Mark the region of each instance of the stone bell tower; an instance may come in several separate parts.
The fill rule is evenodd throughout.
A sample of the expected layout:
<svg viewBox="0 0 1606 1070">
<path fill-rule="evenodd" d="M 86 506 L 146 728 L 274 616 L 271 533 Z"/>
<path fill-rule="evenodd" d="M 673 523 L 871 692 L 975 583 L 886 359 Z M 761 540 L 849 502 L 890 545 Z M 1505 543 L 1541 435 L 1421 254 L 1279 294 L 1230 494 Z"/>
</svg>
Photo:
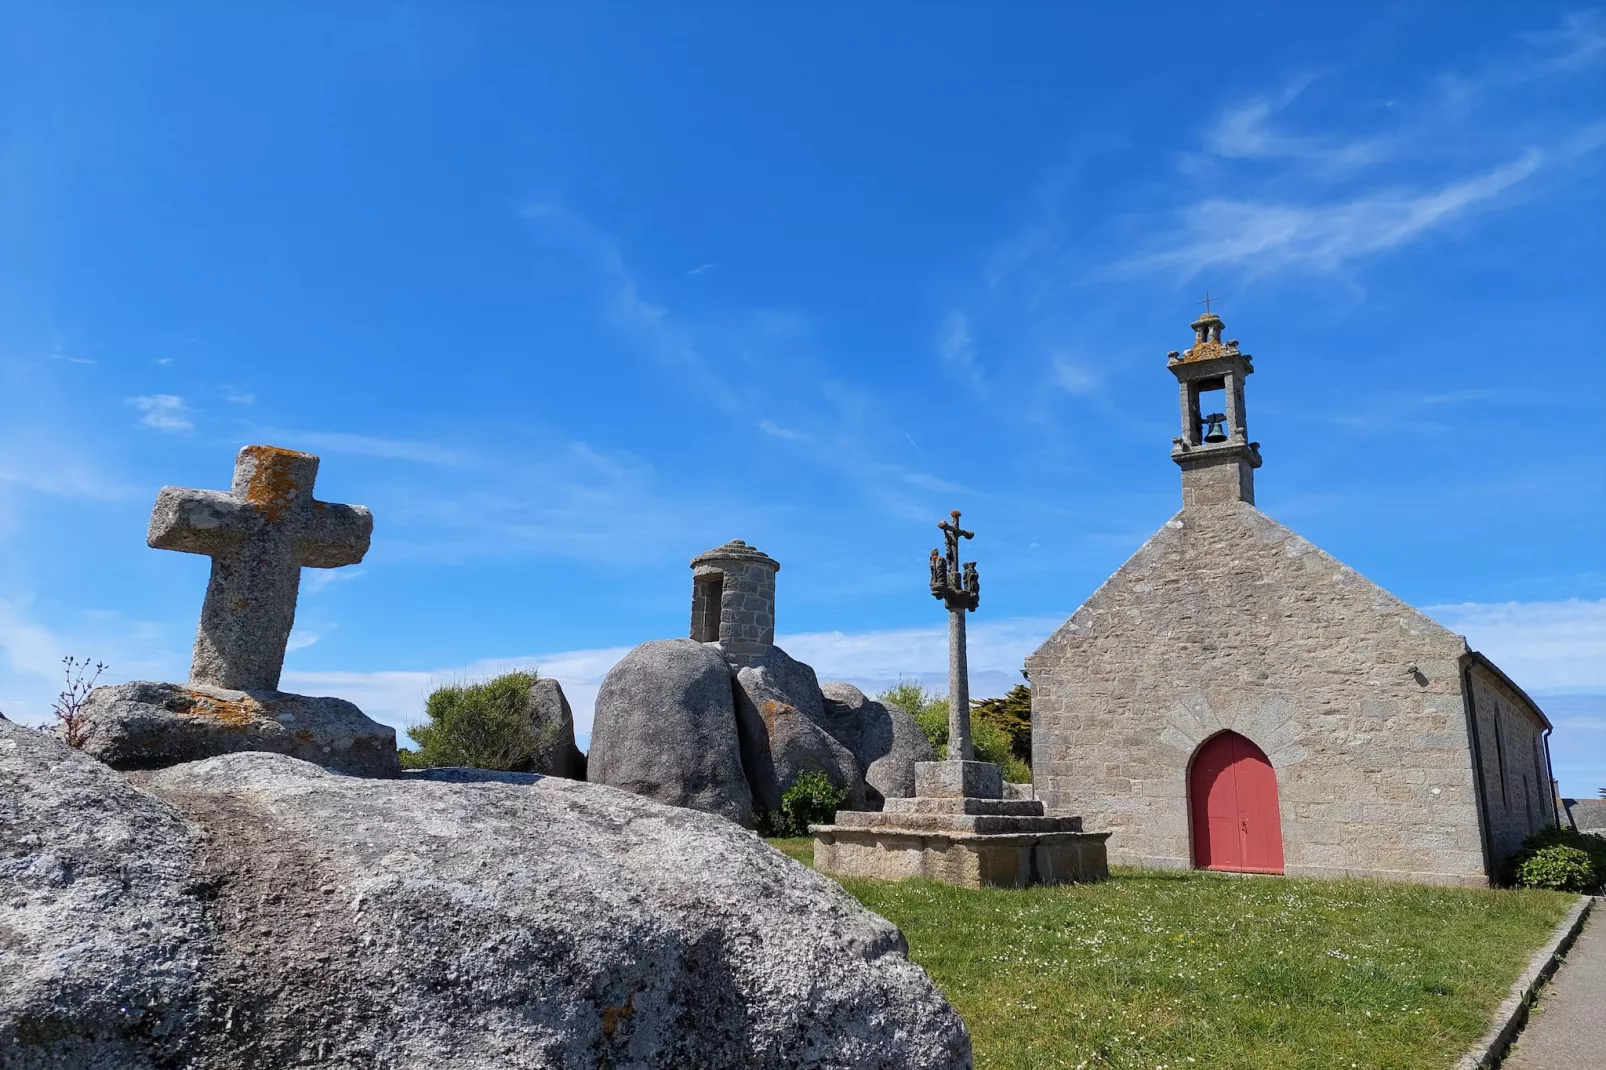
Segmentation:
<svg viewBox="0 0 1606 1070">
<path fill-rule="evenodd" d="M 697 556 L 691 561 L 694 577 L 690 637 L 702 643 L 717 643 L 726 660 L 735 667 L 751 664 L 773 646 L 775 617 L 775 576 L 781 566 L 777 561 L 741 540 L 734 540 Z"/>
<path fill-rule="evenodd" d="M 1221 341 L 1223 321 L 1209 310 L 1191 324 L 1195 334 L 1194 346 L 1181 353 L 1173 351 L 1168 354 L 1168 367 L 1179 381 L 1182 434 L 1173 439 L 1172 459 L 1182 468 L 1183 507 L 1208 507 L 1238 501 L 1254 504 L 1254 470 L 1262 465 L 1258 444 L 1247 439 L 1243 380 L 1254 371 L 1250 355 L 1239 351 L 1237 340 Z"/>
</svg>

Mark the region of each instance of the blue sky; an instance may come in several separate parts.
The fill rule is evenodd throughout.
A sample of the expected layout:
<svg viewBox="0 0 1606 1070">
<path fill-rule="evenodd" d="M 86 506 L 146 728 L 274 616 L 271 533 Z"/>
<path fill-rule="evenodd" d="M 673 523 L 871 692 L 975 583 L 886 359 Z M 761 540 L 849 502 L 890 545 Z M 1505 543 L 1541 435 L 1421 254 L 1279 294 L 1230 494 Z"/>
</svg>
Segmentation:
<svg viewBox="0 0 1606 1070">
<path fill-rule="evenodd" d="M 941 680 L 943 616 L 923 586 L 937 518 L 963 508 L 985 588 L 973 629 L 979 693 L 1008 687 L 1024 655 L 1179 506 L 1174 383 L 1164 367 L 1207 291 L 1258 369 L 1248 385 L 1250 433 L 1263 444 L 1260 507 L 1473 640 L 1549 709 L 1563 790 L 1591 794 L 1606 784 L 1606 379 L 1600 343 L 1606 211 L 1606 12 L 1554 4 L 1218 5 L 371 5 L 0 5 L 0 601 L 0 710 L 26 720 L 46 716 L 63 653 L 106 659 L 113 679 L 183 676 L 208 562 L 143 546 L 148 510 L 161 484 L 224 488 L 238 447 L 261 441 L 320 453 L 319 497 L 374 509 L 374 547 L 362 566 L 307 575 L 285 687 L 346 696 L 404 726 L 432 683 L 531 662 L 563 681 L 585 722 L 597 681 L 624 648 L 686 631 L 693 554 L 741 537 L 778 557 L 782 642 L 827 675 L 877 685 L 907 674 Z"/>
</svg>

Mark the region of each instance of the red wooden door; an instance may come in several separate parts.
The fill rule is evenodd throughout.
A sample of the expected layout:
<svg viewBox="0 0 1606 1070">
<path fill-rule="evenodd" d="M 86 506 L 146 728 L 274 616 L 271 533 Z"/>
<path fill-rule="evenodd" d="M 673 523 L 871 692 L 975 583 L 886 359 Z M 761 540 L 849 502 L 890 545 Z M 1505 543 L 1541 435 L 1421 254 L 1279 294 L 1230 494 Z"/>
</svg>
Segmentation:
<svg viewBox="0 0 1606 1070">
<path fill-rule="evenodd" d="M 1206 741 L 1197 752 L 1190 771 L 1190 798 L 1195 865 L 1200 868 L 1261 873 L 1283 873 L 1284 865 L 1275 773 L 1264 753 L 1249 740 L 1233 732 L 1223 732 Z"/>
</svg>

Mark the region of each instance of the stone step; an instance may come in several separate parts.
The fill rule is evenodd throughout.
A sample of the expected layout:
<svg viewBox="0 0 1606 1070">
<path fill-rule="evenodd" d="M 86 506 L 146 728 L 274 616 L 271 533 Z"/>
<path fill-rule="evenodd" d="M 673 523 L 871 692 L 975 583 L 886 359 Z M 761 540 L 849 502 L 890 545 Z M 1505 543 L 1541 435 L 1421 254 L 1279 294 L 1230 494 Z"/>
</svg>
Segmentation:
<svg viewBox="0 0 1606 1070">
<path fill-rule="evenodd" d="M 999 816 L 1044 816 L 1045 808 L 1041 801 L 1025 799 L 935 798 L 886 798 L 883 808 L 884 813 L 940 813 Z"/>
<path fill-rule="evenodd" d="M 917 834 L 944 833 L 969 833 L 999 835 L 1033 835 L 1064 832 L 1080 833 L 1084 828 L 1080 816 L 1057 816 L 1001 815 L 946 813 L 900 813 L 841 811 L 836 814 L 835 827 L 841 829 L 872 830 L 889 833 L 904 832 Z"/>
<path fill-rule="evenodd" d="M 840 876 L 884 879 L 926 878 L 966 887 L 1021 887 L 1027 885 L 1099 880 L 1108 876 L 1106 841 L 1110 833 L 1052 832 L 1034 835 L 994 835 L 971 832 L 942 832 L 926 830 L 850 828 L 839 825 L 814 827 L 814 863 L 819 872 Z M 1034 822 L 1079 821 L 1075 818 L 1015 819 Z"/>
</svg>

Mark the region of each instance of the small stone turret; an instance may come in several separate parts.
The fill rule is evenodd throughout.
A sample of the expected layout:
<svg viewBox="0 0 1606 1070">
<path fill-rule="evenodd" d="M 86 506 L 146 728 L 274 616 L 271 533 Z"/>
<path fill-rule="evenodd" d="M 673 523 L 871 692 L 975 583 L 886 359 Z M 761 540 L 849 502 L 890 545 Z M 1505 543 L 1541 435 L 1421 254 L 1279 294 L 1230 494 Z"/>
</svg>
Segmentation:
<svg viewBox="0 0 1606 1070">
<path fill-rule="evenodd" d="M 775 618 L 775 576 L 781 566 L 776 560 L 738 539 L 698 555 L 691 563 L 694 575 L 690 638 L 703 643 L 716 643 L 729 663 L 738 668 L 753 663 L 773 646 Z"/>
<path fill-rule="evenodd" d="M 1239 351 L 1237 340 L 1221 341 L 1223 323 L 1220 317 L 1208 311 L 1191 324 L 1196 340 L 1190 350 L 1168 353 L 1168 367 L 1179 381 L 1182 434 L 1173 439 L 1172 459 L 1182 468 L 1184 507 L 1206 507 L 1239 501 L 1254 504 L 1254 470 L 1262 465 L 1258 443 L 1247 441 L 1244 379 L 1254 371 L 1250 355 Z M 1219 403 L 1224 411 L 1207 412 Z"/>
</svg>

